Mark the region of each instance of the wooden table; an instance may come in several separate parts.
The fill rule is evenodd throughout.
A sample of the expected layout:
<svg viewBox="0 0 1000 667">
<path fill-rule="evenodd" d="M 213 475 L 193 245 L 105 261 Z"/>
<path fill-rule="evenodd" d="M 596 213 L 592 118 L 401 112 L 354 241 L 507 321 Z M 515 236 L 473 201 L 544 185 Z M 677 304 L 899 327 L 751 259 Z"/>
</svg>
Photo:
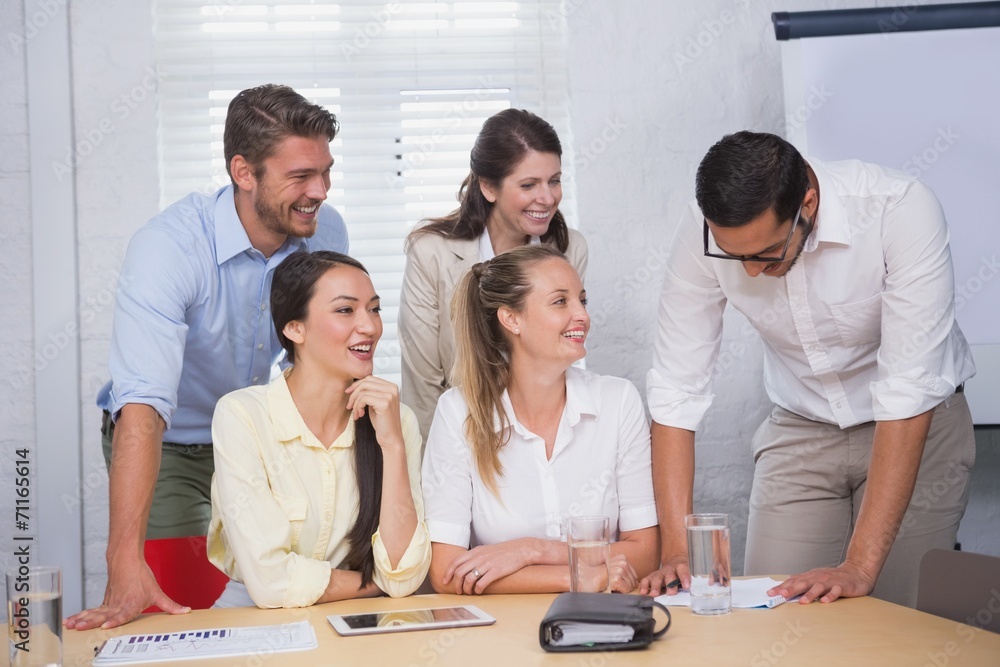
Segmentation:
<svg viewBox="0 0 1000 667">
<path fill-rule="evenodd" d="M 844 599 L 831 604 L 800 605 L 792 602 L 773 609 L 736 610 L 722 617 L 698 617 L 685 608 L 672 608 L 673 625 L 667 635 L 647 649 L 617 653 L 545 653 L 538 644 L 538 626 L 554 595 L 482 596 L 427 595 L 398 599 L 383 598 L 332 603 L 304 609 L 262 610 L 253 608 L 197 611 L 182 616 L 148 615 L 114 631 L 64 631 L 64 667 L 90 666 L 95 646 L 111 636 L 230 626 L 270 625 L 309 619 L 316 631 L 319 648 L 313 651 L 237 657 L 169 664 L 256 667 L 329 665 L 371 667 L 422 667 L 460 665 L 466 667 L 553 665 L 600 667 L 608 665 L 653 665 L 664 667 L 691 665 L 747 665 L 751 667 L 845 665 L 851 667 L 901 665 L 911 666 L 1000 665 L 1000 636 L 872 598 Z M 328 614 L 446 606 L 472 603 L 498 619 L 493 626 L 349 637 L 339 637 L 326 620 Z"/>
</svg>

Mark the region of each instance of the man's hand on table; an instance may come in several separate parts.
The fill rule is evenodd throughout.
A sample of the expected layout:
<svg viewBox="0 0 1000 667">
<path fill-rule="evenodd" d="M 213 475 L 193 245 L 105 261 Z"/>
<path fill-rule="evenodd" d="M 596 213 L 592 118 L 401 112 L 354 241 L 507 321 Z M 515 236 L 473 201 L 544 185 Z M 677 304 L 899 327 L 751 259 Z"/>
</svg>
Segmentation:
<svg viewBox="0 0 1000 667">
<path fill-rule="evenodd" d="M 110 568 L 109 578 L 103 603 L 100 607 L 84 610 L 66 619 L 64 624 L 67 629 L 86 630 L 99 627 L 103 629 L 113 628 L 128 623 L 150 606 L 156 606 L 168 614 L 184 614 L 190 612 L 190 608 L 178 604 L 168 597 L 158 585 L 152 572 L 144 560 L 136 559 L 122 567 Z"/>
<path fill-rule="evenodd" d="M 876 578 L 871 576 L 861 568 L 848 561 L 835 568 L 817 568 L 801 574 L 792 576 L 782 583 L 769 590 L 768 595 L 783 595 L 787 600 L 802 594 L 799 603 L 808 604 L 818 599 L 821 603 L 829 603 L 841 597 L 858 597 L 870 594 L 874 588 Z"/>
</svg>

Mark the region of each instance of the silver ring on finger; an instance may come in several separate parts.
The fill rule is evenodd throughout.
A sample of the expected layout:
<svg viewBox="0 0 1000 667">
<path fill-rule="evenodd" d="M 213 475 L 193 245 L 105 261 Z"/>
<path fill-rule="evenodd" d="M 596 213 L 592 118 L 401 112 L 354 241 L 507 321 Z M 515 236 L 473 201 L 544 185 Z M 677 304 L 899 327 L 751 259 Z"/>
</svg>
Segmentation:
<svg viewBox="0 0 1000 667">
<path fill-rule="evenodd" d="M 478 570 L 479 569 L 474 569 L 472 572 L 473 576 L 478 580 L 479 579 L 483 576 Z"/>
</svg>

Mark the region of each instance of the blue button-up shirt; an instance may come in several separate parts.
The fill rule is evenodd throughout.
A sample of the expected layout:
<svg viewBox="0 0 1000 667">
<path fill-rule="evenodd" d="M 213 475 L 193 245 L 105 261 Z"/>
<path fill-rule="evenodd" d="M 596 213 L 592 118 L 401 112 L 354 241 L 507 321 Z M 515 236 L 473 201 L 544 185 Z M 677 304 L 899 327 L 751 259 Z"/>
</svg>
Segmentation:
<svg viewBox="0 0 1000 667">
<path fill-rule="evenodd" d="M 151 405 L 167 423 L 163 441 L 187 444 L 211 442 L 211 421 L 217 400 L 227 393 L 248 386 L 269 383 L 271 370 L 282 350 L 273 327 L 270 309 L 270 289 L 273 270 L 290 254 L 299 249 L 348 251 L 347 231 L 342 217 L 330 206 L 322 204 L 316 233 L 309 239 L 289 238 L 269 259 L 253 247 L 236 212 L 232 185 L 208 196 L 194 193 L 174 204 L 143 226 L 130 242 L 118 286 L 109 364 L 112 380 L 99 392 L 97 404 L 116 416 L 126 403 Z"/>
</svg>

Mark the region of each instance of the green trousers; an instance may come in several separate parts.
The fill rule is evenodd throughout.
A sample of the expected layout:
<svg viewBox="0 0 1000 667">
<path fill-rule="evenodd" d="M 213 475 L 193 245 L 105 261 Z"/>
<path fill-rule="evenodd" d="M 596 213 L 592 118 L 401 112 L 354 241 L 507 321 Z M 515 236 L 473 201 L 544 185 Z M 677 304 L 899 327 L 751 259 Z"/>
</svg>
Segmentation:
<svg viewBox="0 0 1000 667">
<path fill-rule="evenodd" d="M 210 497 L 211 481 L 214 470 L 213 447 L 209 444 L 187 445 L 165 442 L 162 446 L 162 456 L 147 526 L 146 539 L 155 539 L 206 535 L 211 517 L 211 502 Z M 102 444 L 105 461 L 110 472 L 114 424 L 106 417 L 102 429 Z"/>
</svg>

